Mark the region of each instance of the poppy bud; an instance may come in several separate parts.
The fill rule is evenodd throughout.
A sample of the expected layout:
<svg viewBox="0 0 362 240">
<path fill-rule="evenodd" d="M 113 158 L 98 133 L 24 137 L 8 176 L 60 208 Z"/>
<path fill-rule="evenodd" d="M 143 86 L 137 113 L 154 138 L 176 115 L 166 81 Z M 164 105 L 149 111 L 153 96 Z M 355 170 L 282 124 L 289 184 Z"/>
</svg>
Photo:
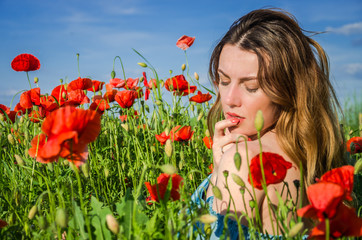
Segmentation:
<svg viewBox="0 0 362 240">
<path fill-rule="evenodd" d="M 56 216 L 55 221 L 58 226 L 62 228 L 65 228 L 67 225 L 68 221 L 67 217 L 68 218 L 66 213 L 64 209 L 62 208 L 58 208 L 56 212 Z"/>
<path fill-rule="evenodd" d="M 204 113 L 202 110 L 198 116 L 197 121 L 200 121 L 204 115 Z"/>
<path fill-rule="evenodd" d="M 165 144 L 165 152 L 168 157 L 171 157 L 172 155 L 173 149 L 172 144 L 170 139 L 167 139 L 166 143 Z"/>
<path fill-rule="evenodd" d="M 183 161 L 180 161 L 178 166 L 180 170 L 182 170 L 184 163 L 183 165 Z"/>
<path fill-rule="evenodd" d="M 229 171 L 225 170 L 223 172 L 224 177 L 227 178 L 229 175 Z"/>
<path fill-rule="evenodd" d="M 263 129 L 264 123 L 263 115 L 261 110 L 258 110 L 256 114 L 255 120 L 254 123 L 256 130 L 259 132 Z"/>
<path fill-rule="evenodd" d="M 209 214 L 205 214 L 200 217 L 200 222 L 204 223 L 205 224 L 210 224 L 216 221 L 217 219 L 217 217 L 213 215 Z"/>
<path fill-rule="evenodd" d="M 8 134 L 7 139 L 8 137 L 8 142 L 12 145 L 16 144 L 16 141 L 12 134 Z"/>
<path fill-rule="evenodd" d="M 361 172 L 362 172 L 362 158 L 360 159 L 355 163 L 354 168 L 354 174 L 356 174 L 356 175 Z"/>
<path fill-rule="evenodd" d="M 222 194 L 220 190 L 217 186 L 213 186 L 212 190 L 214 195 L 217 199 L 222 200 Z"/>
<path fill-rule="evenodd" d="M 234 157 L 234 163 L 237 170 L 239 171 L 241 166 L 241 156 L 239 152 L 235 152 Z"/>
<path fill-rule="evenodd" d="M 170 75 L 174 72 L 171 70 L 169 70 Z"/>
<path fill-rule="evenodd" d="M 16 189 L 14 193 L 14 197 L 15 203 L 17 206 L 20 204 L 21 198 L 21 192 L 20 191 Z"/>
<path fill-rule="evenodd" d="M 145 109 L 148 114 L 149 112 L 149 106 L 147 105 L 145 105 Z"/>
<path fill-rule="evenodd" d="M 63 79 L 60 79 L 60 83 L 62 84 L 63 83 Z"/>
<path fill-rule="evenodd" d="M 162 80 L 160 80 L 160 83 L 161 89 L 164 85 L 164 81 Z"/>
<path fill-rule="evenodd" d="M 168 136 L 170 132 L 169 127 L 166 127 L 164 131 L 166 136 Z"/>
<path fill-rule="evenodd" d="M 85 177 L 88 178 L 89 176 L 89 164 L 87 163 L 85 163 L 81 165 L 81 169 Z"/>
<path fill-rule="evenodd" d="M 34 205 L 30 210 L 28 214 L 28 217 L 31 221 L 33 219 L 36 214 L 38 210 L 36 205 Z"/>
<path fill-rule="evenodd" d="M 52 163 L 48 163 L 47 166 L 50 171 L 53 171 L 54 170 L 53 165 Z"/>
<path fill-rule="evenodd" d="M 104 172 L 105 178 L 108 178 L 109 174 L 109 169 L 108 168 L 104 168 Z"/>
<path fill-rule="evenodd" d="M 208 106 L 209 106 L 209 102 L 205 102 L 205 105 Z"/>
<path fill-rule="evenodd" d="M 194 105 L 191 104 L 190 107 L 190 108 L 193 113 L 194 109 Z"/>
<path fill-rule="evenodd" d="M 65 99 L 66 99 L 66 93 L 64 91 L 62 94 L 62 98 Z"/>
<path fill-rule="evenodd" d="M 34 83 L 37 84 L 39 80 L 39 78 L 38 77 L 34 77 Z"/>
<path fill-rule="evenodd" d="M 126 130 L 124 131 L 128 132 L 129 128 L 127 124 L 121 124 L 121 126 Z"/>
<path fill-rule="evenodd" d="M 48 227 L 48 223 L 46 217 L 42 216 L 41 215 L 38 219 L 38 225 L 40 229 L 44 230 Z"/>
<path fill-rule="evenodd" d="M 249 200 L 249 205 L 251 208 L 255 208 L 256 206 L 256 205 L 255 201 L 251 200 L 250 202 Z"/>
<path fill-rule="evenodd" d="M 208 129 L 205 131 L 205 136 L 208 137 L 210 137 L 210 133 Z"/>
<path fill-rule="evenodd" d="M 186 66 L 185 64 L 182 64 L 181 68 L 183 72 L 185 70 Z"/>
<path fill-rule="evenodd" d="M 234 182 L 238 185 L 243 188 L 245 188 L 245 184 L 241 177 L 236 174 L 232 173 L 231 175 Z"/>
<path fill-rule="evenodd" d="M 147 66 L 147 64 L 143 62 L 138 62 L 137 64 L 142 67 L 146 68 Z"/>
<path fill-rule="evenodd" d="M 116 75 L 116 72 L 113 70 L 111 73 L 111 78 L 114 79 Z"/>
<path fill-rule="evenodd" d="M 112 214 L 107 214 L 106 217 L 106 222 L 109 229 L 109 230 L 115 234 L 118 234 L 119 230 L 119 225 L 117 221 Z"/>
<path fill-rule="evenodd" d="M 165 173 L 169 175 L 173 175 L 173 174 L 177 173 L 177 170 L 173 165 L 169 164 L 165 164 L 161 166 L 161 170 Z"/>
<path fill-rule="evenodd" d="M 160 106 L 161 104 L 162 106 L 162 101 L 158 100 L 155 101 L 156 105 Z"/>
<path fill-rule="evenodd" d="M 24 166 L 24 164 L 25 166 L 24 161 L 19 155 L 15 154 L 14 156 L 18 165 L 20 166 Z"/>
<path fill-rule="evenodd" d="M 196 80 L 199 80 L 199 76 L 195 71 L 194 76 Z"/>
<path fill-rule="evenodd" d="M 289 231 L 288 236 L 288 238 L 292 238 L 294 237 L 302 230 L 304 226 L 303 222 L 299 222 L 293 226 Z"/>
</svg>

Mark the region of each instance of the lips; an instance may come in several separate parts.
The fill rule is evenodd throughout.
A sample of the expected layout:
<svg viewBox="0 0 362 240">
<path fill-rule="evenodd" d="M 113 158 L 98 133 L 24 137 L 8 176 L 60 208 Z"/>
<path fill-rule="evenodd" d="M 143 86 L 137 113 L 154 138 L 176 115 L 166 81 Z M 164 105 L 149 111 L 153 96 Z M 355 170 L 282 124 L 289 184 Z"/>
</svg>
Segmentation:
<svg viewBox="0 0 362 240">
<path fill-rule="evenodd" d="M 226 118 L 229 119 L 235 119 L 242 120 L 246 118 L 238 115 L 238 114 L 230 112 L 227 112 L 226 114 Z"/>
</svg>

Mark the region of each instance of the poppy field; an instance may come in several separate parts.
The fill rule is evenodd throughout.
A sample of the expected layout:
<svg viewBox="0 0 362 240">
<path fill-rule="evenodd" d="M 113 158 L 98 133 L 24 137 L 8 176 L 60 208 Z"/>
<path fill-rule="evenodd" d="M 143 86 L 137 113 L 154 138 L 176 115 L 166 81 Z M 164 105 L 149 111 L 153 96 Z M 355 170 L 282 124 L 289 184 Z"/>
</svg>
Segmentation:
<svg viewBox="0 0 362 240">
<path fill-rule="evenodd" d="M 197 206 L 190 198 L 200 183 L 213 171 L 212 160 L 212 139 L 207 128 L 207 114 L 216 98 L 214 91 L 201 84 L 197 73 L 192 73 L 192 68 L 187 62 L 178 69 L 167 73 L 159 73 L 145 57 L 135 51 L 140 56 L 140 76 L 127 77 L 120 57 L 115 57 L 114 62 L 119 63 L 110 74 L 110 79 L 98 80 L 75 75 L 73 80 L 68 82 L 62 81 L 48 93 L 42 91 L 41 82 L 36 75 L 42 64 L 34 55 L 23 53 L 10 60 L 12 69 L 24 75 L 24 85 L 30 88 L 20 93 L 20 101 L 8 107 L 0 103 L 0 175 L 0 239 L 201 239 L 209 239 L 215 218 L 205 205 Z M 275 234 L 291 239 L 301 239 L 306 234 L 315 239 L 350 238 L 362 236 L 362 146 L 361 125 L 343 125 L 346 142 L 346 151 L 350 164 L 330 171 L 321 176 L 316 183 L 308 187 L 307 195 L 310 205 L 299 207 L 292 201 L 280 202 L 276 212 L 281 227 L 275 230 Z M 234 161 L 237 168 L 247 164 L 250 169 L 249 183 L 257 189 L 264 190 L 267 185 L 282 182 L 291 164 L 269 152 L 241 160 L 235 153 Z M 175 45 L 186 54 L 196 38 L 182 36 Z M 248 219 L 251 238 L 257 239 L 256 231 L 264 232 L 257 219 Z M 245 191 L 245 182 L 234 174 L 224 177 L 239 184 L 240 190 L 252 195 L 252 192 Z M 313 219 L 314 227 L 307 229 L 303 226 L 302 218 Z M 255 127 L 260 130 L 264 121 L 261 113 Z M 221 199 L 217 186 L 213 190 L 214 196 Z M 286 216 L 291 212 L 297 212 L 290 222 Z M 247 203 L 255 210 L 255 201 Z M 221 235 L 228 235 L 227 226 Z M 357 113 L 350 118 L 358 119 Z M 278 162 L 277 171 L 272 170 Z"/>
</svg>

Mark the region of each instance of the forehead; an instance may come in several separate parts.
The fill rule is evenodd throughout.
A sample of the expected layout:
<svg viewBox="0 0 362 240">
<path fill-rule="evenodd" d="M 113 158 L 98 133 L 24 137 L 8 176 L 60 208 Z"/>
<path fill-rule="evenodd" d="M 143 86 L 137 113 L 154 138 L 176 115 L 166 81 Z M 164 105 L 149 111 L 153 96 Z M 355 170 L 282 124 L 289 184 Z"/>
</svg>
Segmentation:
<svg viewBox="0 0 362 240">
<path fill-rule="evenodd" d="M 234 45 L 226 44 L 223 48 L 220 55 L 219 59 L 219 63 L 218 70 L 226 74 L 231 77 L 235 77 L 239 78 L 246 77 L 256 77 L 258 72 L 259 65 L 258 64 L 258 58 L 256 54 L 250 51 L 244 50 Z"/>
</svg>

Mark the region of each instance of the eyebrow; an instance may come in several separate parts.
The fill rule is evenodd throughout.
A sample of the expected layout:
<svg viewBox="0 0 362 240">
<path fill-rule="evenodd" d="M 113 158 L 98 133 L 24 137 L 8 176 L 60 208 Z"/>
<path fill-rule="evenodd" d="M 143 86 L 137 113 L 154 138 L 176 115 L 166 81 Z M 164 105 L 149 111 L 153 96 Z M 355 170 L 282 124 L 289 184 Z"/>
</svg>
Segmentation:
<svg viewBox="0 0 362 240">
<path fill-rule="evenodd" d="M 243 82 L 244 81 L 257 80 L 257 76 L 247 76 L 249 77 L 245 77 L 238 79 Z M 226 77 L 230 79 L 230 77 L 220 69 L 218 69 L 218 73 L 220 73 Z"/>
</svg>

